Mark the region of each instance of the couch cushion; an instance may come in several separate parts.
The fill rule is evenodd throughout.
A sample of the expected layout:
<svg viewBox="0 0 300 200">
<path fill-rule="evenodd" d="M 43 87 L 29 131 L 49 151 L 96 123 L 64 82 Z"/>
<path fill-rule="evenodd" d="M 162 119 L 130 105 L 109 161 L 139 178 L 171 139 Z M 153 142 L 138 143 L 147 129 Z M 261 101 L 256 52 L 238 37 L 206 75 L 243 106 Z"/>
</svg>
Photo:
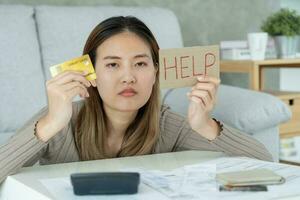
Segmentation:
<svg viewBox="0 0 300 200">
<path fill-rule="evenodd" d="M 0 5 L 0 47 L 1 51 L 0 58 L 0 89 L 1 93 L 0 102 L 0 132 L 12 131 L 20 127 L 23 123 L 46 103 L 44 84 L 44 78 L 41 66 L 41 61 L 35 23 L 33 17 L 34 11 L 32 7 L 15 5 Z"/>
<path fill-rule="evenodd" d="M 16 132 L 0 132 L 0 146 L 8 141 L 11 136 L 14 136 L 12 135 Z"/>
<path fill-rule="evenodd" d="M 56 64 L 77 56 L 81 55 L 86 40 L 89 34 L 96 25 L 105 19 L 114 16 L 124 15 L 122 16 L 132 15 L 137 17 L 143 21 L 151 30 L 155 36 L 161 48 L 183 47 L 180 29 L 177 19 L 172 11 L 160 8 L 124 7 L 103 6 L 95 7 L 66 7 L 44 6 L 38 6 L 36 9 L 36 15 L 38 28 L 40 35 L 40 39 L 42 51 L 44 67 L 48 78 L 49 78 L 49 66 Z"/>
<path fill-rule="evenodd" d="M 280 123 L 288 121 L 292 115 L 286 104 L 285 104 L 277 98 L 268 94 L 231 86 L 221 85 L 218 90 L 217 99 L 217 103 L 212 113 L 212 116 L 235 128 L 245 131 L 248 133 L 254 133 L 263 129 L 267 129 L 276 126 Z M 179 88 L 173 90 L 167 94 L 164 103 L 168 104 L 173 110 L 185 116 L 186 116 L 189 102 L 186 94 L 191 88 Z"/>
</svg>

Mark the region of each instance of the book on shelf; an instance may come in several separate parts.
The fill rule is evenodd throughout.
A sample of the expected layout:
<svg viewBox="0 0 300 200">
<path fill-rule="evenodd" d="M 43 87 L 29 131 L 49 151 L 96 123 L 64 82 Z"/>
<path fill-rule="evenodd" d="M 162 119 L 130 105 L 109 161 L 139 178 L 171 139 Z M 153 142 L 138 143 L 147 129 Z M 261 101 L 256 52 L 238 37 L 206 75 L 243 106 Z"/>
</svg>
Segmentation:
<svg viewBox="0 0 300 200">
<path fill-rule="evenodd" d="M 220 44 L 220 49 L 243 49 L 248 48 L 248 42 L 243 40 L 234 40 L 230 41 L 221 41 Z"/>
<path fill-rule="evenodd" d="M 235 40 L 231 41 L 221 41 L 220 43 L 220 47 L 221 59 L 226 60 L 247 60 L 251 59 L 250 51 L 248 46 L 248 42 L 243 40 Z M 276 58 L 276 50 L 274 46 L 274 42 L 271 40 L 269 40 L 267 45 L 265 57 L 267 59 L 271 59 Z"/>
<path fill-rule="evenodd" d="M 249 60 L 251 59 L 250 50 L 248 49 L 221 49 L 221 59 L 226 60 Z M 276 58 L 276 54 L 275 50 L 269 49 L 267 49 L 265 54 L 265 58 L 267 59 L 271 59 Z"/>
</svg>

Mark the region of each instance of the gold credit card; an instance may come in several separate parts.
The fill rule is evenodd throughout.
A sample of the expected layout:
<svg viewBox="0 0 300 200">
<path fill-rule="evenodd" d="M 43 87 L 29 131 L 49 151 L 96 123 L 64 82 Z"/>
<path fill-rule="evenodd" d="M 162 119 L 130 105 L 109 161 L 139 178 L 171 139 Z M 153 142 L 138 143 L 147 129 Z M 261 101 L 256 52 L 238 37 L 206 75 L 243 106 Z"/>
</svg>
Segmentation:
<svg viewBox="0 0 300 200">
<path fill-rule="evenodd" d="M 81 72 L 86 71 L 89 73 L 86 75 L 86 79 L 89 80 L 95 80 L 96 78 L 96 74 L 94 70 L 94 68 L 90 59 L 89 55 L 88 54 L 77 58 L 72 59 L 68 61 L 50 67 L 51 76 L 53 77 L 65 71 L 79 71 Z"/>
</svg>

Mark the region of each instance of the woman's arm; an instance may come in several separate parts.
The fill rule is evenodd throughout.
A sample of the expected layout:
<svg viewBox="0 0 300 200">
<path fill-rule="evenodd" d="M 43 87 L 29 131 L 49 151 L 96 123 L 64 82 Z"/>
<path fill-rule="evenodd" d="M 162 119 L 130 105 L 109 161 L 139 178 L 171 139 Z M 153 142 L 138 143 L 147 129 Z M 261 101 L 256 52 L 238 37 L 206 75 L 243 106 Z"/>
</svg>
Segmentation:
<svg viewBox="0 0 300 200">
<path fill-rule="evenodd" d="M 66 133 L 70 124 L 69 123 L 73 115 L 73 109 L 74 105 L 72 102 L 75 96 L 79 95 L 82 97 L 89 97 L 87 87 L 96 86 L 94 81 L 90 83 L 84 76 L 88 73 L 86 72 L 66 71 L 47 81 L 46 85 L 48 101 L 48 107 L 43 109 L 29 120 L 23 127 L 16 131 L 15 135 L 9 139 L 7 143 L 0 146 L 0 183 L 9 175 L 14 173 L 24 165 L 29 166 L 35 163 L 41 157 L 49 142 L 49 140 L 59 133 Z M 39 119 L 40 121 L 37 126 L 36 123 Z M 63 143 L 59 142 L 61 146 Z"/>
<path fill-rule="evenodd" d="M 219 135 L 215 139 L 211 140 L 206 139 L 197 132 L 192 130 L 187 123 L 183 126 L 186 126 L 181 133 L 182 140 L 177 144 L 176 151 L 192 149 L 199 150 L 206 150 L 223 152 L 230 156 L 243 156 L 269 161 L 274 161 L 271 155 L 265 147 L 265 146 L 258 141 L 252 137 L 244 133 L 225 124 L 222 124 L 222 129 Z"/>
<path fill-rule="evenodd" d="M 220 132 L 217 137 L 211 140 L 204 137 L 205 133 L 200 134 L 192 129 L 189 124 L 186 118 L 170 110 L 169 107 L 164 106 L 161 115 L 161 137 L 158 143 L 159 149 L 159 153 L 160 152 L 191 150 L 214 151 L 223 152 L 230 156 L 244 156 L 258 159 L 262 160 L 273 161 L 273 159 L 271 155 L 265 147 L 258 141 L 245 133 L 244 133 L 225 124 L 221 123 Z"/>
<path fill-rule="evenodd" d="M 46 114 L 48 108 L 43 108 L 28 121 L 24 126 L 17 130 L 15 134 L 4 144 L 0 146 L 0 181 L 1 184 L 7 176 L 13 174 L 24 165 L 28 166 L 32 165 L 37 162 L 40 157 L 47 146 L 47 143 L 43 142 L 37 138 L 34 134 L 35 124 L 39 118 Z"/>
<path fill-rule="evenodd" d="M 187 118 L 188 120 L 188 124 L 191 128 L 190 133 L 187 137 L 187 139 L 184 143 L 189 146 L 193 143 L 199 143 L 203 137 L 205 142 L 216 148 L 216 150 L 225 152 L 229 155 L 241 156 L 245 156 L 252 157 L 264 160 L 272 160 L 272 157 L 262 144 L 261 144 L 253 138 L 252 138 L 241 132 L 226 125 L 223 125 L 223 128 L 215 121 L 209 116 L 213 108 L 216 103 L 217 99 L 216 93 L 220 84 L 220 79 L 214 77 L 204 76 L 197 77 L 197 81 L 188 94 L 187 94 L 190 101 Z"/>
</svg>

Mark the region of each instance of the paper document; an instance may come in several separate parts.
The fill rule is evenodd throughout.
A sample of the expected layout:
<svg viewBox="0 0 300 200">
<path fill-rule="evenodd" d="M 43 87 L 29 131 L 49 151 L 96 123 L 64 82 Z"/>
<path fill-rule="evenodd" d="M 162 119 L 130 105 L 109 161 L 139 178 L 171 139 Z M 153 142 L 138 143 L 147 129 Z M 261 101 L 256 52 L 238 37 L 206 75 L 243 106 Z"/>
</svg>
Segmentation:
<svg viewBox="0 0 300 200">
<path fill-rule="evenodd" d="M 230 158 L 229 156 L 225 158 L 220 158 L 205 162 L 193 165 L 189 165 L 169 171 L 165 171 L 137 169 L 131 169 L 131 171 L 135 171 L 141 173 L 141 182 L 138 194 L 132 195 L 120 195 L 108 196 L 104 195 L 100 196 L 88 196 L 84 199 L 162 199 L 180 199 L 204 199 L 215 200 L 213 199 L 232 200 L 271 200 L 284 199 L 289 197 L 300 198 L 300 191 L 299 187 L 300 183 L 300 167 L 283 164 L 262 161 L 241 157 Z M 269 169 L 282 176 L 287 180 L 283 185 L 268 185 L 268 192 L 220 192 L 218 189 L 218 184 L 215 180 L 216 173 L 243 170 L 255 169 L 258 168 L 264 168 Z M 78 197 L 73 194 L 73 192 L 69 177 L 63 177 L 61 178 L 40 180 L 43 184 L 56 199 L 82 199 L 82 197 Z"/>
<path fill-rule="evenodd" d="M 250 200 L 256 199 L 254 200 L 263 199 L 267 200 L 284 199 L 290 197 L 298 197 L 300 200 L 300 191 L 299 187 L 300 183 L 300 167 L 289 165 L 277 163 L 262 161 L 248 158 L 244 157 L 234 158 L 227 157 L 225 158 L 220 158 L 205 162 L 207 164 L 216 164 L 217 168 L 217 173 L 223 172 L 227 172 L 241 170 L 245 170 L 262 168 L 269 169 L 282 176 L 286 179 L 285 183 L 281 185 L 268 185 L 268 192 L 256 192 L 258 193 L 250 192 L 231 192 L 223 193 L 225 192 L 219 192 L 212 196 L 212 200 L 217 194 L 221 198 L 220 193 L 222 194 L 222 199 L 233 199 Z"/>
<path fill-rule="evenodd" d="M 216 170 L 216 164 L 199 164 L 195 165 L 191 165 L 179 168 L 168 172 L 162 171 L 137 170 L 141 174 L 142 182 L 143 183 L 169 197 L 174 198 L 182 198 L 189 199 L 196 198 L 204 192 L 217 192 L 217 185 L 215 180 Z"/>
</svg>

